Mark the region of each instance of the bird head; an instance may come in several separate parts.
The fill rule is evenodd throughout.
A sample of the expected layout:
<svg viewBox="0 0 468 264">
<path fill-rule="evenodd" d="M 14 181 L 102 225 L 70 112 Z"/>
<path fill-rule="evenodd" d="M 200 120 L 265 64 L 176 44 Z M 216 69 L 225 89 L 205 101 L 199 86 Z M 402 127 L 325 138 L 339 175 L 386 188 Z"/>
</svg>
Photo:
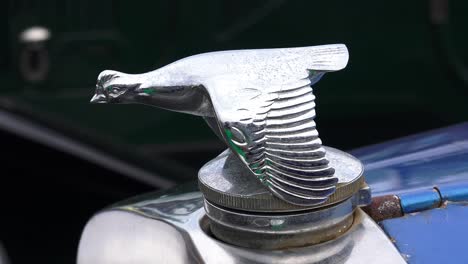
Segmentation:
<svg viewBox="0 0 468 264">
<path fill-rule="evenodd" d="M 155 106 L 175 111 L 189 113 L 199 115 L 213 115 L 211 105 L 205 92 L 203 92 L 199 85 L 190 79 L 184 79 L 181 73 L 175 70 L 173 74 L 166 74 L 167 68 L 162 68 L 152 72 L 140 74 L 128 74 L 116 71 L 106 70 L 100 73 L 97 80 L 95 95 L 91 98 L 91 103 L 102 103 L 125 104 L 135 103 Z"/>
<path fill-rule="evenodd" d="M 90 102 L 93 103 L 123 103 L 132 102 L 138 94 L 138 88 L 140 88 L 141 84 L 140 82 L 137 82 L 133 75 L 110 70 L 105 70 L 99 74 L 97 81 L 95 94 L 92 98 Z"/>
</svg>

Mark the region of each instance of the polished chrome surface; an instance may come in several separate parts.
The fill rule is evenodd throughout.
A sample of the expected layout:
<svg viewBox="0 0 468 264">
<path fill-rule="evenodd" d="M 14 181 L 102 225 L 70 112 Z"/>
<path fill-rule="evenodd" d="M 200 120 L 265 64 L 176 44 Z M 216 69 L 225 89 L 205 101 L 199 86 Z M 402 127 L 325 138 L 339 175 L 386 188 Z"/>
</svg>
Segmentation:
<svg viewBox="0 0 468 264">
<path fill-rule="evenodd" d="M 207 200 L 223 207 L 232 208 L 238 210 L 260 212 L 280 212 L 306 210 L 336 203 L 347 199 L 357 192 L 364 185 L 363 166 L 360 161 L 348 154 L 339 150 L 324 146 L 326 153 L 326 158 L 330 161 L 330 165 L 335 169 L 335 176 L 338 180 L 336 192 L 329 197 L 325 203 L 309 207 L 299 206 L 285 202 L 275 196 L 265 188 L 260 182 L 252 181 L 250 173 L 245 167 L 240 164 L 234 154 L 229 150 L 227 150 L 214 159 L 203 166 L 199 172 L 199 187 Z"/>
<path fill-rule="evenodd" d="M 363 195 L 364 189 L 361 193 L 357 192 L 350 198 L 337 204 L 327 207 L 313 210 L 285 213 L 281 214 L 244 212 L 220 207 L 211 203 L 205 199 L 205 209 L 207 217 L 210 219 L 210 230 L 215 237 L 230 244 L 249 248 L 260 249 L 284 249 L 294 247 L 301 247 L 321 243 L 338 237 L 346 232 L 353 222 L 353 213 L 357 206 L 369 203 L 369 195 Z"/>
<path fill-rule="evenodd" d="M 81 264 L 100 263 L 209 263 L 346 263 L 350 264 L 359 263 L 405 263 L 403 259 L 392 243 L 375 222 L 359 209 L 356 210 L 352 226 L 339 237 L 324 243 L 303 247 L 293 247 L 283 250 L 271 250 L 249 249 L 227 244 L 216 239 L 208 231 L 210 222 L 206 220 L 202 194 L 196 191 L 196 186 L 190 185 L 178 189 L 172 193 L 149 194 L 112 207 L 98 213 L 87 224 L 81 238 L 79 246 L 77 263 Z"/>
<path fill-rule="evenodd" d="M 309 47 L 212 52 L 188 57 L 151 72 L 142 74 L 128 74 L 106 70 L 99 75 L 95 95 L 91 101 L 98 103 L 138 103 L 151 105 L 171 110 L 203 116 L 215 133 L 220 136 L 255 178 L 277 197 L 289 203 L 301 206 L 310 206 L 325 203 L 335 191 L 338 180 L 334 175 L 335 169 L 330 165 L 318 134 L 314 120 L 315 116 L 315 97 L 310 86 L 316 83 L 325 73 L 343 69 L 348 61 L 348 51 L 344 44 Z"/>
</svg>

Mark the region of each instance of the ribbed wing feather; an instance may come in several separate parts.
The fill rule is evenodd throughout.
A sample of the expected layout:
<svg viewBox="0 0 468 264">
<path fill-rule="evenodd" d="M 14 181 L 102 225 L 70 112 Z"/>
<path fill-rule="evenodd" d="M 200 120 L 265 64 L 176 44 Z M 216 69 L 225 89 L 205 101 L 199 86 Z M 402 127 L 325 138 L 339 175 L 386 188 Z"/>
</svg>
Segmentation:
<svg viewBox="0 0 468 264">
<path fill-rule="evenodd" d="M 315 114 L 315 97 L 312 92 L 310 80 L 302 80 L 299 84 L 284 86 L 273 93 L 272 99 L 264 101 L 254 120 L 254 124 L 259 128 L 255 136 L 255 144 L 248 149 L 245 159 L 250 169 L 274 194 L 291 203 L 302 205 L 312 205 L 325 202 L 334 191 L 337 180 L 334 176 L 334 169 L 329 166 L 329 162 L 325 156 L 325 150 L 319 137 L 314 120 Z"/>
</svg>

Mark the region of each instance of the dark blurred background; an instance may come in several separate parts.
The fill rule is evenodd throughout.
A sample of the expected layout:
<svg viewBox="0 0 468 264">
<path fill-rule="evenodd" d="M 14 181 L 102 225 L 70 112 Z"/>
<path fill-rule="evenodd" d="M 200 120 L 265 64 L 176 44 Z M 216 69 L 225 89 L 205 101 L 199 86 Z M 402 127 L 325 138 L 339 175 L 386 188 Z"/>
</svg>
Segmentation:
<svg viewBox="0 0 468 264">
<path fill-rule="evenodd" d="M 139 105 L 92 105 L 88 103 L 93 94 L 96 77 L 105 68 L 131 73 L 147 72 L 186 56 L 209 51 L 232 49 L 289 47 L 342 43 L 347 44 L 350 54 L 350 62 L 345 70 L 327 75 L 315 87 L 318 109 L 317 121 L 323 142 L 327 145 L 346 150 L 468 120 L 468 15 L 468 2 L 460 0 L 374 1 L 294 1 L 276 0 L 254 1 L 200 1 L 178 0 L 154 1 L 118 1 L 20 0 L 3 2 L 0 12 L 0 102 L 1 186 L 2 210 L 0 226 L 0 240 L 12 263 L 74 263 L 81 230 L 94 212 L 116 201 L 151 190 L 163 189 L 194 179 L 202 164 L 217 155 L 224 147 L 200 118 Z"/>
</svg>

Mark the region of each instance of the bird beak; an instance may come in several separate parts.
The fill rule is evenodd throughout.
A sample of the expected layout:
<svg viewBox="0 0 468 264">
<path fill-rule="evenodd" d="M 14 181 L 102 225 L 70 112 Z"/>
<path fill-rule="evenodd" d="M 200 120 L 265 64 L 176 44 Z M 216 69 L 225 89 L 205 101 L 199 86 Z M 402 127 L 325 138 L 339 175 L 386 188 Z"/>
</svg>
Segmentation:
<svg viewBox="0 0 468 264">
<path fill-rule="evenodd" d="M 105 95 L 101 93 L 96 93 L 92 98 L 90 101 L 92 103 L 107 103 L 107 99 Z"/>
</svg>

